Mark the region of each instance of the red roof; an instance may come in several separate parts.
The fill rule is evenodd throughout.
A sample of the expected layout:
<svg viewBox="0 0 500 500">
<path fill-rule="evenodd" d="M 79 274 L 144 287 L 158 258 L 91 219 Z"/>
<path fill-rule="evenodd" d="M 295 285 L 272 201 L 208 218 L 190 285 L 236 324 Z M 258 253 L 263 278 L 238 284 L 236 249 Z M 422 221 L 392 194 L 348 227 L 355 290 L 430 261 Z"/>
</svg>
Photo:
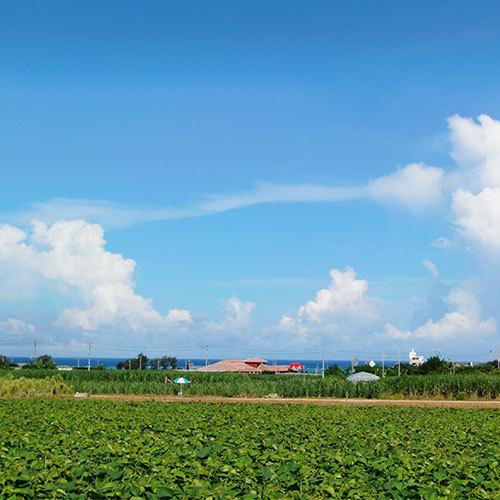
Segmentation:
<svg viewBox="0 0 500 500">
<path fill-rule="evenodd" d="M 242 361 L 246 363 L 257 363 L 264 364 L 268 361 L 260 357 L 252 357 L 242 360 Z"/>
<path fill-rule="evenodd" d="M 198 369 L 198 371 L 207 372 L 238 372 L 255 373 L 260 371 L 259 368 L 255 368 L 250 366 L 244 362 L 240 360 L 224 360 L 214 363 L 202 368 Z"/>
<path fill-rule="evenodd" d="M 284 365 L 268 365 L 259 361 L 253 361 L 263 359 L 261 358 L 251 358 L 247 360 L 223 360 L 198 369 L 198 371 L 205 372 L 225 372 L 248 373 L 271 372 L 288 372 L 289 370 L 288 366 Z M 253 366 L 248 363 L 255 363 L 260 365 L 258 366 Z"/>
</svg>

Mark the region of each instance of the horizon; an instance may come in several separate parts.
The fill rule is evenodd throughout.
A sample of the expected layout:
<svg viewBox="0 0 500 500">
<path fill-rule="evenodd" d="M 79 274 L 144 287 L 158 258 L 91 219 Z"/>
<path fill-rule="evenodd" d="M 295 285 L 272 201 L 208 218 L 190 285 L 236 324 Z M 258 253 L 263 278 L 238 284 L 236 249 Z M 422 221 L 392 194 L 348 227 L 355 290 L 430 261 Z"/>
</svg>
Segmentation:
<svg viewBox="0 0 500 500">
<path fill-rule="evenodd" d="M 0 354 L 31 352 L 33 342 L 56 355 L 82 352 L 91 341 L 94 353 L 160 351 L 185 354 L 209 348 L 209 353 L 308 353 L 321 359 L 322 353 L 374 356 L 416 350 L 425 354 L 439 352 L 452 359 L 486 359 L 500 350 L 500 102 L 498 95 L 500 49 L 499 4 L 486 1 L 480 9 L 468 2 L 403 4 L 395 1 L 345 3 L 320 1 L 314 4 L 254 1 L 252 5 L 156 2 L 138 7 L 134 1 L 87 2 L 80 6 L 57 0 L 49 7 L 18 2 L 0 5 L 0 42 L 5 49 L 0 90 L 3 105 L 0 139 Z"/>
</svg>

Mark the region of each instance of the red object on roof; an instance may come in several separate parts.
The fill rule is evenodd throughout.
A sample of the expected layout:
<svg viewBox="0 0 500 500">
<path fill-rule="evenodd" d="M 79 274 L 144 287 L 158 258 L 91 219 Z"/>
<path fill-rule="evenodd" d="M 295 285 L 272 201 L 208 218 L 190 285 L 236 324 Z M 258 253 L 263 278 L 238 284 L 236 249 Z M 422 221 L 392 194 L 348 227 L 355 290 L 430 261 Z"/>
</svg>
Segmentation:
<svg viewBox="0 0 500 500">
<path fill-rule="evenodd" d="M 291 371 L 298 372 L 303 370 L 304 369 L 304 365 L 302 363 L 298 362 L 292 362 L 288 367 L 289 370 Z"/>
</svg>

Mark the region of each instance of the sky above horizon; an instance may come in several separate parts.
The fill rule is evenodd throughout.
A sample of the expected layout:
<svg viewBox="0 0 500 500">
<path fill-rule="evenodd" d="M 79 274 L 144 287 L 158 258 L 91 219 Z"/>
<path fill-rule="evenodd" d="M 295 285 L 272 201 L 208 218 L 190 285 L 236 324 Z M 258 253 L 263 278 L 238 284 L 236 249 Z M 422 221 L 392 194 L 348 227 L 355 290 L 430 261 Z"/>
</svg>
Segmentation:
<svg viewBox="0 0 500 500">
<path fill-rule="evenodd" d="M 83 355 L 88 340 L 98 355 L 169 354 L 202 358 L 207 344 L 210 357 L 264 356 L 318 358 L 325 348 L 330 359 L 392 357 L 413 347 L 424 353 L 484 361 L 500 349 L 500 98 L 500 5 L 496 2 L 277 2 L 66 2 L 36 3 L 20 1 L 0 5 L 0 44 L 2 51 L 0 94 L 0 354 L 29 355 L 35 338 L 42 350 L 58 355 Z"/>
</svg>

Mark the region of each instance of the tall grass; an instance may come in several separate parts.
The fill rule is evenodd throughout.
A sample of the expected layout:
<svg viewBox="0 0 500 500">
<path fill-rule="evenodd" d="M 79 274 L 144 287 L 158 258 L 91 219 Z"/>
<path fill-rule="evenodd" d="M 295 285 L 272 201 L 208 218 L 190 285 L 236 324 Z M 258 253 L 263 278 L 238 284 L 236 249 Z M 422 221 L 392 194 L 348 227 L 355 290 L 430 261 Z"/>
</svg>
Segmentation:
<svg viewBox="0 0 500 500">
<path fill-rule="evenodd" d="M 63 381 L 61 377 L 55 376 L 51 376 L 44 378 L 38 378 L 15 377 L 10 374 L 0 378 L 0 396 L 22 397 L 29 396 L 49 396 L 71 394 L 73 389 Z"/>
</svg>

